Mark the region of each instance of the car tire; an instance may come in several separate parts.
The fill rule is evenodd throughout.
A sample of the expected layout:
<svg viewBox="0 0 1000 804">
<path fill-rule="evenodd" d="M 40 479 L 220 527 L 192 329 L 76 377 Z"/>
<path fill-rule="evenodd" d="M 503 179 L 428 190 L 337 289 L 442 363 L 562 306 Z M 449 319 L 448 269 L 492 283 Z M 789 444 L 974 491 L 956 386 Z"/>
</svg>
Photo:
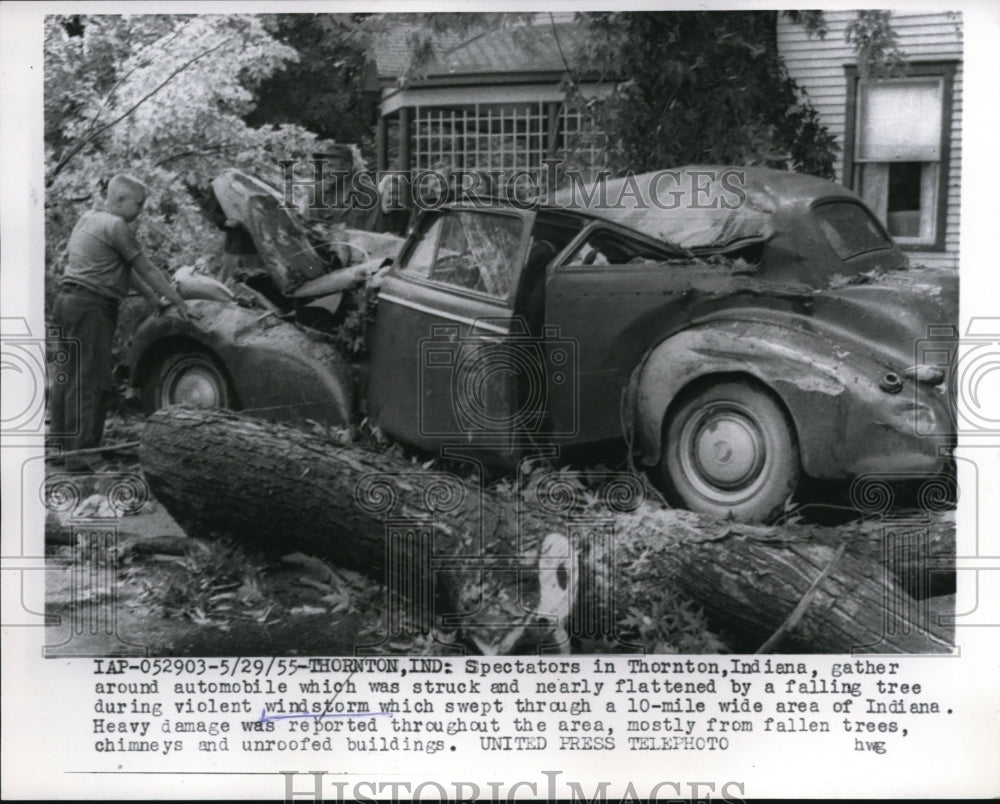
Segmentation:
<svg viewBox="0 0 1000 804">
<path fill-rule="evenodd" d="M 184 404 L 198 407 L 239 409 L 236 396 L 227 372 L 218 360 L 207 352 L 191 350 L 170 353 L 158 362 L 143 390 L 143 402 L 147 415 L 167 406 Z"/>
<path fill-rule="evenodd" d="M 801 471 L 797 439 L 793 425 L 780 402 L 772 393 L 750 381 L 724 381 L 707 386 L 703 385 L 681 396 L 671 407 L 666 418 L 659 471 L 664 488 L 675 503 L 697 512 L 752 522 L 768 521 L 779 513 L 797 486 Z"/>
</svg>

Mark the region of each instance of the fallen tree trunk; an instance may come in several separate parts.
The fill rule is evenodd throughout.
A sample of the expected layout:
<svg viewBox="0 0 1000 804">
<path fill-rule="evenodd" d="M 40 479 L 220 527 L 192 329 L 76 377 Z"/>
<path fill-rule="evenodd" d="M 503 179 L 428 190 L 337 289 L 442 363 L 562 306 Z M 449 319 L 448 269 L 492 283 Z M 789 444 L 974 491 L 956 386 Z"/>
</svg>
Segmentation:
<svg viewBox="0 0 1000 804">
<path fill-rule="evenodd" d="M 301 551 L 382 580 L 396 600 L 406 599 L 408 615 L 447 631 L 457 631 L 485 651 L 530 652 L 551 637 L 551 628 L 538 630 L 539 639 L 510 639 L 513 625 L 542 624 L 541 615 L 558 615 L 575 638 L 618 640 L 623 651 L 650 647 L 627 642 L 617 625 L 628 612 L 652 615 L 666 588 L 699 603 L 739 650 L 751 650 L 785 627 L 774 649 L 820 652 L 938 652 L 951 650 L 950 633 L 931 620 L 922 603 L 907 594 L 877 557 L 883 555 L 879 528 L 759 527 L 719 521 L 643 501 L 643 481 L 632 475 L 610 474 L 586 493 L 579 472 L 532 476 L 521 493 L 483 490 L 474 470 L 471 481 L 287 427 L 220 411 L 172 408 L 149 418 L 139 457 L 152 492 L 189 534 L 233 533 L 244 543 L 269 551 Z M 566 611 L 539 610 L 539 565 L 543 576 L 542 589 L 558 586 L 575 599 Z M 939 545 L 954 537 L 954 526 L 945 515 L 929 521 Z M 916 534 L 911 554 L 926 555 L 927 537 Z M 558 560 L 558 544 L 568 544 L 569 556 Z"/>
</svg>

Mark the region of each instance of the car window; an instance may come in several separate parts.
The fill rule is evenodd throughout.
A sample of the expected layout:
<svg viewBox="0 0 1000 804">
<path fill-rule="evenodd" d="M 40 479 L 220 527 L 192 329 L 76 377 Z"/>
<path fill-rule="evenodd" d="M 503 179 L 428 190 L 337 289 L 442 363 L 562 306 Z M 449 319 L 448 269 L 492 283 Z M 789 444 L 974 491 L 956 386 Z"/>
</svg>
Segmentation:
<svg viewBox="0 0 1000 804">
<path fill-rule="evenodd" d="M 863 206 L 849 201 L 842 202 L 828 202 L 816 205 L 813 209 L 813 214 L 830 245 L 841 259 L 848 259 L 872 251 L 891 248 L 892 243 L 872 216 Z"/>
<path fill-rule="evenodd" d="M 442 217 L 435 217 L 430 224 L 425 226 L 419 240 L 404 259 L 402 270 L 409 274 L 425 278 L 430 276 L 434 260 L 434 255 L 441 228 Z"/>
<path fill-rule="evenodd" d="M 496 298 L 506 298 L 509 294 L 522 235 L 523 223 L 518 217 L 457 210 L 443 215 L 439 245 L 429 279 L 453 286 L 484 293 Z"/>
<path fill-rule="evenodd" d="M 590 235 L 568 258 L 567 265 L 617 265 L 670 259 L 671 255 L 651 245 L 629 239 L 615 232 L 600 230 Z"/>
</svg>

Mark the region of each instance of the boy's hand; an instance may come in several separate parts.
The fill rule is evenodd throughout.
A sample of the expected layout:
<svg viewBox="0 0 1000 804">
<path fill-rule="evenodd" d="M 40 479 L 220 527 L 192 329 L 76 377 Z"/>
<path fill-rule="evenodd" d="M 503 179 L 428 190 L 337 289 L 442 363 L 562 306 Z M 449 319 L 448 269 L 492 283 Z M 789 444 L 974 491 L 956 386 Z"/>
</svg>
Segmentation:
<svg viewBox="0 0 1000 804">
<path fill-rule="evenodd" d="M 181 304 L 177 305 L 171 300 L 164 300 L 160 305 L 158 309 L 158 314 L 162 314 L 172 307 L 176 308 L 177 315 L 186 322 L 190 323 L 196 320 L 200 319 L 201 315 L 196 311 L 192 309 L 182 302 Z"/>
</svg>

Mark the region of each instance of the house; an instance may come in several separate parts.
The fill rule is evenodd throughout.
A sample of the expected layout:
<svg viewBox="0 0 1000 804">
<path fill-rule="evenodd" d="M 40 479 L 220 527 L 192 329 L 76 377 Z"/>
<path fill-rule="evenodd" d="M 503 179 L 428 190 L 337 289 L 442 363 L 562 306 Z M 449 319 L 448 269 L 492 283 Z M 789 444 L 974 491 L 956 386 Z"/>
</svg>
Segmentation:
<svg viewBox="0 0 1000 804">
<path fill-rule="evenodd" d="M 805 92 L 841 148 L 835 167 L 836 179 L 862 196 L 915 261 L 922 264 L 958 268 L 962 98 L 962 17 L 956 12 L 924 13 L 894 12 L 890 19 L 909 64 L 905 76 L 878 80 L 860 77 L 854 48 L 845 39 L 845 28 L 858 12 L 826 10 L 826 38 L 809 37 L 804 27 L 783 14 L 777 14 L 777 44 L 789 73 Z M 418 172 L 446 164 L 463 171 L 499 171 L 508 178 L 517 170 L 531 169 L 545 175 L 544 160 L 552 158 L 592 176 L 603 166 L 605 140 L 585 102 L 610 90 L 597 74 L 582 77 L 580 102 L 567 102 L 562 84 L 585 33 L 569 14 L 550 18 L 541 14 L 534 25 L 500 28 L 461 41 L 457 36 L 439 42 L 436 59 L 416 78 L 401 82 L 409 57 L 407 38 L 413 29 L 397 24 L 373 49 L 379 84 L 381 110 L 377 130 L 378 168 Z"/>
<path fill-rule="evenodd" d="M 908 65 L 902 77 L 878 79 L 860 77 L 855 52 L 845 39 L 845 29 L 857 11 L 825 11 L 828 31 L 824 39 L 809 37 L 803 27 L 780 14 L 777 31 L 778 47 L 791 77 L 805 90 L 827 129 L 836 137 L 842 149 L 835 167 L 837 180 L 858 192 L 883 221 L 914 263 L 958 268 L 962 111 L 962 17 L 956 12 L 925 13 L 893 12 L 890 21 Z"/>
<path fill-rule="evenodd" d="M 445 38 L 437 41 L 437 54 L 416 79 L 401 81 L 409 59 L 408 38 L 413 28 L 399 23 L 372 47 L 381 92 L 381 111 L 376 132 L 377 167 L 417 173 L 444 165 L 463 172 L 498 172 L 508 180 L 518 172 L 528 170 L 545 179 L 544 159 L 560 160 L 561 167 L 571 166 L 591 175 L 604 164 L 605 141 L 586 106 L 586 100 L 608 91 L 608 85 L 598 83 L 599 76 L 583 76 L 580 87 L 581 102 L 567 102 L 563 82 L 582 43 L 582 27 L 566 14 L 541 18 L 534 25 L 505 27 L 477 34 L 463 41 Z"/>
</svg>

